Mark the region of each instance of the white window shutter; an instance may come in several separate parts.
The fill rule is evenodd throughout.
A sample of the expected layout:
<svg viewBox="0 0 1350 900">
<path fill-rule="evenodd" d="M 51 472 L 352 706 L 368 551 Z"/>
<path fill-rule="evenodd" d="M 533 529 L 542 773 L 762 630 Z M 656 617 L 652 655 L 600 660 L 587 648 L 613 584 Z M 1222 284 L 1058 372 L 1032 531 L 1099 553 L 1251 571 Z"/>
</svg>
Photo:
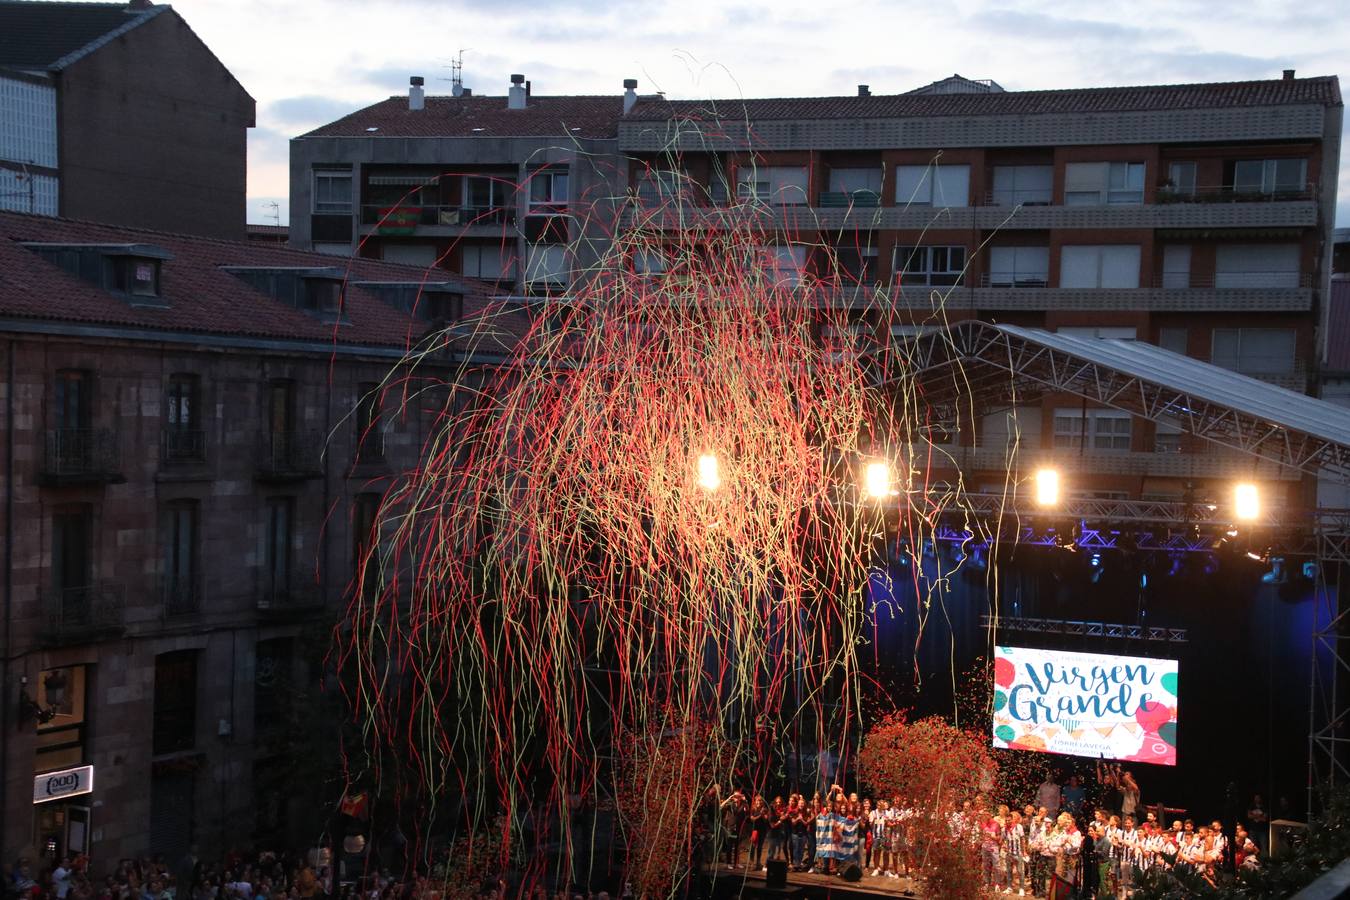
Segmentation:
<svg viewBox="0 0 1350 900">
<path fill-rule="evenodd" d="M 1102 254 L 1101 279 L 1100 286 L 1104 288 L 1139 288 L 1141 254 L 1139 245 L 1109 245 L 1101 248 Z"/>
<path fill-rule="evenodd" d="M 1060 288 L 1093 288 L 1099 286 L 1100 247 L 1095 246 L 1069 245 L 1061 248 L 1061 257 Z"/>
</svg>

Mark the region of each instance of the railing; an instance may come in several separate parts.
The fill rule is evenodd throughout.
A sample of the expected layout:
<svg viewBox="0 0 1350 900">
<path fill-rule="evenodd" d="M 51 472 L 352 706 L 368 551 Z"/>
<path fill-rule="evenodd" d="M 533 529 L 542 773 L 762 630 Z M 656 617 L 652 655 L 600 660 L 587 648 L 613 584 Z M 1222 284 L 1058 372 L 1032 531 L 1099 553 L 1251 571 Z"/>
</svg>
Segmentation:
<svg viewBox="0 0 1350 900">
<path fill-rule="evenodd" d="M 294 614 L 313 611 L 323 607 L 323 597 L 318 585 L 313 584 L 313 572 L 295 572 L 285 582 L 275 581 L 265 583 L 260 587 L 256 601 L 256 607 L 259 613 L 271 615 L 281 615 Z"/>
<path fill-rule="evenodd" d="M 1019 205 L 1026 206 L 1052 206 L 1053 196 L 1049 189 L 1007 189 L 989 191 L 985 196 L 985 205 L 1014 207 Z"/>
<path fill-rule="evenodd" d="M 515 207 L 499 206 L 482 207 L 458 204 L 452 205 L 412 205 L 366 204 L 361 207 L 361 224 L 369 226 L 377 226 L 382 231 L 401 231 L 422 226 L 439 226 L 500 225 L 512 223 L 515 218 Z"/>
<path fill-rule="evenodd" d="M 161 434 L 161 459 L 165 464 L 186 463 L 199 463 L 205 461 L 205 432 L 200 430 L 173 428 L 165 428 Z"/>
<path fill-rule="evenodd" d="M 1159 186 L 1156 202 L 1160 204 L 1182 203 L 1274 202 L 1317 199 L 1317 186 L 1311 182 L 1297 186 L 1285 186 L 1270 190 L 1234 185 L 1198 186 L 1188 189 Z"/>
<path fill-rule="evenodd" d="M 109 430 L 85 428 L 60 428 L 49 431 L 47 435 L 43 474 L 49 478 L 66 479 L 112 479 L 120 469 L 120 455 L 115 433 Z"/>
<path fill-rule="evenodd" d="M 1206 276 L 1200 276 L 1187 273 L 1165 273 L 1155 276 L 1152 286 L 1156 288 L 1177 289 L 1244 289 L 1281 288 L 1285 289 L 1308 288 L 1313 287 L 1313 278 L 1311 274 L 1285 270 L 1281 271 L 1257 271 L 1222 273 Z"/>
<path fill-rule="evenodd" d="M 165 618 L 191 616 L 197 614 L 201 606 L 201 590 L 199 581 L 195 578 L 170 576 L 165 578 L 162 585 L 163 605 Z"/>
<path fill-rule="evenodd" d="M 854 191 L 829 191 L 821 192 L 818 205 L 823 208 L 843 208 L 847 207 L 864 208 L 880 207 L 882 198 L 878 192 L 869 190 L 858 190 Z"/>
<path fill-rule="evenodd" d="M 980 280 L 980 287 L 1007 288 L 1044 288 L 1048 286 L 1048 273 L 1044 271 L 998 271 L 983 273 Z"/>
<path fill-rule="evenodd" d="M 59 642 L 82 640 L 122 630 L 125 605 L 125 587 L 121 582 L 103 581 L 80 586 L 52 590 L 42 596 L 42 607 L 46 619 L 44 633 L 47 640 Z"/>
<path fill-rule="evenodd" d="M 321 456 L 323 445 L 322 433 L 315 431 L 284 431 L 263 433 L 259 437 L 257 463 L 259 477 L 267 478 L 297 478 L 316 477 L 322 474 Z"/>
</svg>

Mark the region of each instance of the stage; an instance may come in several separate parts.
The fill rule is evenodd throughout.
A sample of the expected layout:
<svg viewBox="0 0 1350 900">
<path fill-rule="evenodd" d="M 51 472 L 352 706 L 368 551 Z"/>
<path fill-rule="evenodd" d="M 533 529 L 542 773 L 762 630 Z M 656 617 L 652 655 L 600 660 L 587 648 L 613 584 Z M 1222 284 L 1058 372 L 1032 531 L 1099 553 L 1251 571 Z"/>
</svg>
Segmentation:
<svg viewBox="0 0 1350 900">
<path fill-rule="evenodd" d="M 711 880 L 711 892 L 714 897 L 752 896 L 757 897 L 832 898 L 836 900 L 865 900 L 869 898 L 916 898 L 921 896 L 908 877 L 893 878 L 865 876 L 858 882 L 847 882 L 834 875 L 788 872 L 786 888 L 766 888 L 766 873 L 760 870 L 730 869 L 723 865 L 704 870 L 704 877 Z"/>
</svg>

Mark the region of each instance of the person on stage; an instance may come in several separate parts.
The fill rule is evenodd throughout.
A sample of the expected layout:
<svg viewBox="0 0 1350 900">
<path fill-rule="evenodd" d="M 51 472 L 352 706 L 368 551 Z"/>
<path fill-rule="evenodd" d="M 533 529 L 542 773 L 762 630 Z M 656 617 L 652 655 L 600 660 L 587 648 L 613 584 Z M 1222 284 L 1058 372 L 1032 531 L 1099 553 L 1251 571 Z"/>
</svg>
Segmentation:
<svg viewBox="0 0 1350 900">
<path fill-rule="evenodd" d="M 757 870 L 763 867 L 764 848 L 768 842 L 771 819 L 770 811 L 762 795 L 756 794 L 749 811 L 748 818 L 748 827 L 750 831 L 749 866 L 750 870 Z"/>
<path fill-rule="evenodd" d="M 1055 825 L 1047 840 L 1048 845 L 1053 855 L 1054 868 L 1049 895 L 1050 900 L 1070 900 L 1073 896 L 1080 879 L 1080 853 L 1083 843 L 1083 835 L 1077 828 L 1072 816 L 1066 812 L 1060 814 L 1055 821 Z"/>
<path fill-rule="evenodd" d="M 815 819 L 815 865 L 810 871 L 816 871 L 826 875 L 833 874 L 833 865 L 836 858 L 836 838 L 841 835 L 837 834 L 836 827 L 842 817 L 836 814 L 831 804 L 827 802 L 822 805 Z"/>
</svg>

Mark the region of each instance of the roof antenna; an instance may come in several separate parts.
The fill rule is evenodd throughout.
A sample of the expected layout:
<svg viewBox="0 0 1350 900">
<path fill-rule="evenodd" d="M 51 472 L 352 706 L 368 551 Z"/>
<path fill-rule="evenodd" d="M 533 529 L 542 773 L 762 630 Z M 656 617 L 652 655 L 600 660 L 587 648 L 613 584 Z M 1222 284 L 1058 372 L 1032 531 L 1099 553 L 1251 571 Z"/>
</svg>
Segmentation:
<svg viewBox="0 0 1350 900">
<path fill-rule="evenodd" d="M 460 97 L 464 95 L 464 91 L 462 74 L 463 62 L 463 56 L 469 49 L 460 49 L 452 60 L 450 66 L 452 74 L 451 80 L 452 86 L 452 96 L 456 97 Z"/>
<path fill-rule="evenodd" d="M 261 204 L 263 206 L 272 209 L 271 216 L 274 220 L 274 222 L 276 227 L 280 227 L 279 202 L 277 201 L 268 201 Z"/>
</svg>

